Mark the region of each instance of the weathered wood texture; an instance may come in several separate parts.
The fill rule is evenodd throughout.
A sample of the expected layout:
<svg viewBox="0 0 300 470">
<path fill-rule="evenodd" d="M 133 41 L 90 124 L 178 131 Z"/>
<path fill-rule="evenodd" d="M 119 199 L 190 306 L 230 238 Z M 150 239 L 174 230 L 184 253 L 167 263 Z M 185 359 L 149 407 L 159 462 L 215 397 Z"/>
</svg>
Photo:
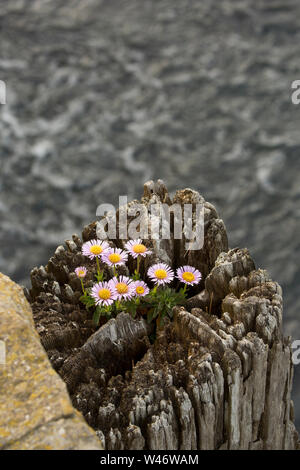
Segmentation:
<svg viewBox="0 0 300 470">
<path fill-rule="evenodd" d="M 96 430 L 106 449 L 112 450 L 123 449 L 298 449 L 298 436 L 293 423 L 293 409 L 291 394 L 293 372 L 290 343 L 282 334 L 282 294 L 280 286 L 270 279 L 266 271 L 256 268 L 246 248 L 228 250 L 226 230 L 214 207 L 208 203 L 196 192 L 189 189 L 178 191 L 172 202 L 163 182 L 146 182 L 142 201 L 149 213 L 153 203 L 203 203 L 205 210 L 205 235 L 203 249 L 185 252 L 184 240 L 145 241 L 155 253 L 142 265 L 142 273 L 152 261 L 163 260 L 175 268 L 183 264 L 190 264 L 202 270 L 204 280 L 184 306 L 175 309 L 173 321 L 160 330 L 155 343 L 150 345 L 146 323 L 141 320 L 133 320 L 125 312 L 103 326 L 96 332 L 87 314 L 78 304 L 80 286 L 72 271 L 79 264 L 85 262 L 80 254 L 81 240 L 76 236 L 66 243 L 67 249 L 60 246 L 45 268 L 35 269 L 32 273 L 32 290 L 28 295 L 32 304 L 37 328 L 53 365 L 66 382 L 74 404 L 83 414 L 90 425 Z M 83 229 L 83 240 L 94 238 L 97 233 L 97 222 Z M 92 283 L 93 268 L 91 263 L 88 278 Z M 117 239 L 116 245 L 122 248 L 124 241 Z"/>
</svg>

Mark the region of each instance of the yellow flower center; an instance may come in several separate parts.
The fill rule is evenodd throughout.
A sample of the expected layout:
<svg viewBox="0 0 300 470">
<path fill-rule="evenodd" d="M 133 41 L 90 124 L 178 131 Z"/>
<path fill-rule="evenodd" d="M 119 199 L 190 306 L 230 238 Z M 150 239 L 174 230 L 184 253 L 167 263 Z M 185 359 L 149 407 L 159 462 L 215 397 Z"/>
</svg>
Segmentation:
<svg viewBox="0 0 300 470">
<path fill-rule="evenodd" d="M 167 276 L 167 271 L 163 269 L 159 269 L 155 271 L 155 275 L 157 279 L 165 279 Z"/>
<path fill-rule="evenodd" d="M 109 289 L 103 288 L 104 289 L 100 289 L 98 293 L 99 298 L 103 300 L 108 300 L 111 296 L 111 291 Z"/>
<path fill-rule="evenodd" d="M 182 274 L 182 278 L 187 282 L 191 282 L 195 280 L 195 275 L 191 272 L 185 272 Z"/>
<path fill-rule="evenodd" d="M 136 293 L 138 294 L 142 294 L 146 291 L 145 290 L 143 286 L 140 286 L 136 287 Z"/>
<path fill-rule="evenodd" d="M 124 294 L 128 292 L 128 285 L 125 283 L 121 282 L 116 284 L 116 290 L 117 290 L 119 294 Z"/>
<path fill-rule="evenodd" d="M 137 244 L 133 246 L 133 251 L 138 254 L 144 253 L 147 249 L 145 245 L 141 244 Z"/>
<path fill-rule="evenodd" d="M 84 277 L 85 276 L 85 272 L 82 270 L 81 269 L 78 273 L 79 277 Z"/>
<path fill-rule="evenodd" d="M 97 255 L 101 254 L 103 250 L 103 248 L 99 245 L 93 245 L 92 247 L 91 245 L 90 251 L 92 254 Z"/>
<path fill-rule="evenodd" d="M 117 253 L 112 253 L 108 256 L 109 260 L 113 263 L 116 263 L 120 261 L 121 259 L 121 255 Z"/>
</svg>

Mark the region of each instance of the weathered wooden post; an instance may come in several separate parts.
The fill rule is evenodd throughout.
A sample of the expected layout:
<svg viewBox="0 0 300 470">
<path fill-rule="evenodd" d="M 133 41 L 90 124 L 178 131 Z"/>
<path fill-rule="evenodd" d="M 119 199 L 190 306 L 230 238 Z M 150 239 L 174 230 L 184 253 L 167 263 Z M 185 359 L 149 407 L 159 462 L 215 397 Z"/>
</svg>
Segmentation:
<svg viewBox="0 0 300 470">
<path fill-rule="evenodd" d="M 204 207 L 204 245 L 200 250 L 185 252 L 185 240 L 157 240 L 149 243 L 154 253 L 141 268 L 144 273 L 148 264 L 158 260 L 166 262 L 174 268 L 183 264 L 193 265 L 203 273 L 203 283 L 185 305 L 174 309 L 174 318 L 159 331 L 155 343 L 151 344 L 148 337 L 149 327 L 143 319 L 134 320 L 125 311 L 96 331 L 87 313 L 79 303 L 80 285 L 73 272 L 74 268 L 82 263 L 81 240 L 76 236 L 63 247 L 59 247 L 45 268 L 34 269 L 31 274 L 32 288 L 29 297 L 33 309 L 36 326 L 52 364 L 67 384 L 74 406 L 80 410 L 89 424 L 96 430 L 106 449 L 185 449 L 298 449 L 298 435 L 294 427 L 291 394 L 293 370 L 289 339 L 282 337 L 282 294 L 280 286 L 271 280 L 266 270 L 256 269 L 247 249 L 228 249 L 226 230 L 214 207 L 208 203 L 195 191 L 188 189 L 177 191 L 172 202 L 162 181 L 145 183 L 143 201 L 149 215 L 152 204 L 191 204 L 202 203 Z M 84 228 L 83 241 L 97 237 L 97 222 Z M 116 245 L 123 248 L 124 240 L 116 239 Z"/>
</svg>

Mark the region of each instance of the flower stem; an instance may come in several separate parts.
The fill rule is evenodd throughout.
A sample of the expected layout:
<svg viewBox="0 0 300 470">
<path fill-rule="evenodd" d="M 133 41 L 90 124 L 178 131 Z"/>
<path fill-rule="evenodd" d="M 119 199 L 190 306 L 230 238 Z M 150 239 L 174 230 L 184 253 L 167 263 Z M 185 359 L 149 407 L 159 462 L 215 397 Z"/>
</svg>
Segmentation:
<svg viewBox="0 0 300 470">
<path fill-rule="evenodd" d="M 98 275 L 100 276 L 100 269 L 99 260 L 97 256 L 96 256 L 97 270 Z"/>
<path fill-rule="evenodd" d="M 84 286 L 83 281 L 84 280 L 80 279 L 81 284 L 83 293 L 84 295 L 86 292 Z"/>
</svg>

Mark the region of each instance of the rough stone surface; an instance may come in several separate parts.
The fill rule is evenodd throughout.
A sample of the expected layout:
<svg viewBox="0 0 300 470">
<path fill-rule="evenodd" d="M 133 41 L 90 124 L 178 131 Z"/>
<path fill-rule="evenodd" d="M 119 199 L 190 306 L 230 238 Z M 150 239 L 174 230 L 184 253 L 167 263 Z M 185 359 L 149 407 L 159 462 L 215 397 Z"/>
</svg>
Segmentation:
<svg viewBox="0 0 300 470">
<path fill-rule="evenodd" d="M 6 350 L 6 363 L 0 366 L 0 449 L 101 449 L 100 441 L 84 421 L 82 417 L 72 406 L 65 385 L 53 369 L 41 344 L 39 336 L 34 327 L 31 309 L 23 293 L 22 289 L 7 277 L 0 273 L 0 339 L 5 342 Z"/>
</svg>

